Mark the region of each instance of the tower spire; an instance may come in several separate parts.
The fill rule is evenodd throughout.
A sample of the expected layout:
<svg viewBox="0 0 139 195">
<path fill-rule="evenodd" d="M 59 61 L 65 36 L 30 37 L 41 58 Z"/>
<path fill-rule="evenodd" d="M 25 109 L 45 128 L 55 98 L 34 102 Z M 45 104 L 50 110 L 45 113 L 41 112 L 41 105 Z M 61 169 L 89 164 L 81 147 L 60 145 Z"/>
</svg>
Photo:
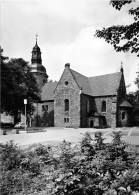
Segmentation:
<svg viewBox="0 0 139 195">
<path fill-rule="evenodd" d="M 36 39 L 36 46 L 37 44 L 38 38 L 38 34 L 35 35 Z"/>
<path fill-rule="evenodd" d="M 123 62 L 121 60 L 121 67 L 120 70 L 122 74 L 124 70 L 123 69 Z"/>
<path fill-rule="evenodd" d="M 45 67 L 42 64 L 41 51 L 39 46 L 38 45 L 37 40 L 38 42 L 38 36 L 36 33 L 35 38 L 36 43 L 32 50 L 31 65 L 31 71 L 34 75 L 37 81 L 39 87 L 40 87 L 47 81 L 48 75 L 47 75 Z"/>
</svg>

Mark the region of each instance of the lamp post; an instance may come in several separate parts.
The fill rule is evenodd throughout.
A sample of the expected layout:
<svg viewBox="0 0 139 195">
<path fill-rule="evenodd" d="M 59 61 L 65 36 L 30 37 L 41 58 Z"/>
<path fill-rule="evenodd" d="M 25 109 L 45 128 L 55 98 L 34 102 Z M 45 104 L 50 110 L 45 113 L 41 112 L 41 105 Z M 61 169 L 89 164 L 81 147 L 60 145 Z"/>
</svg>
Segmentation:
<svg viewBox="0 0 139 195">
<path fill-rule="evenodd" d="M 25 111 L 25 133 L 27 128 L 26 127 L 26 111 L 27 99 L 24 99 Z"/>
</svg>

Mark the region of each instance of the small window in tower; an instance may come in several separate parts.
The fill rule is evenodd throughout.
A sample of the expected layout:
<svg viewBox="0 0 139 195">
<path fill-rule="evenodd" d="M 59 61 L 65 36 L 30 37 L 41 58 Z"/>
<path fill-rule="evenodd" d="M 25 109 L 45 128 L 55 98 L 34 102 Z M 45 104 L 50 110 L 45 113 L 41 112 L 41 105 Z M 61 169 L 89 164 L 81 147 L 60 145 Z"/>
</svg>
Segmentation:
<svg viewBox="0 0 139 195">
<path fill-rule="evenodd" d="M 106 112 L 106 101 L 102 101 L 101 111 L 104 112 Z"/>
<path fill-rule="evenodd" d="M 68 85 L 68 81 L 65 81 L 65 85 L 67 86 Z"/>
</svg>

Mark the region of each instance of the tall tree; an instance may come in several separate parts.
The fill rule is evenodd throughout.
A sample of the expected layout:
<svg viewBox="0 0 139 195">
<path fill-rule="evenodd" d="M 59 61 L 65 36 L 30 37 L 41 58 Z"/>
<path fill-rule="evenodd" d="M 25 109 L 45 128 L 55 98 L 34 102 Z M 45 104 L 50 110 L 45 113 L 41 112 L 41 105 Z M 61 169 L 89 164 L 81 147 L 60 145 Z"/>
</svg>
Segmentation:
<svg viewBox="0 0 139 195">
<path fill-rule="evenodd" d="M 129 8 L 128 12 L 133 18 L 133 23 L 132 23 L 128 25 L 114 25 L 110 27 L 106 28 L 104 28 L 101 30 L 97 30 L 96 32 L 96 36 L 100 38 L 104 38 L 106 42 L 107 42 L 113 45 L 114 49 L 119 52 L 120 51 L 126 52 L 129 51 L 132 53 L 137 53 L 137 56 L 139 56 L 139 38 L 138 40 L 139 34 L 139 8 L 137 5 L 135 8 L 135 0 L 122 0 L 114 1 L 116 0 L 111 0 L 110 3 L 114 8 L 120 11 L 126 4 L 131 4 L 132 2 L 132 8 Z"/>
<path fill-rule="evenodd" d="M 19 111 L 23 112 L 24 108 L 24 99 L 27 98 L 28 102 L 27 108 L 27 112 L 31 112 L 33 109 L 33 102 L 40 100 L 39 95 L 39 89 L 38 89 L 36 81 L 34 77 L 30 71 L 30 68 L 27 62 L 21 58 L 8 60 L 8 62 L 5 62 L 4 58 L 1 51 L 1 58 L 3 59 L 1 65 L 1 109 L 15 115 L 16 116 Z"/>
<path fill-rule="evenodd" d="M 119 1 L 114 0 L 110 0 L 110 4 L 116 9 L 120 11 L 125 6 L 129 4 L 131 5 L 129 9 L 128 10 L 128 14 L 132 16 L 133 20 L 134 21 L 130 24 L 124 25 L 114 25 L 110 27 L 106 28 L 104 28 L 101 30 L 97 30 L 95 35 L 100 38 L 106 39 L 105 40 L 106 42 L 111 44 L 117 52 L 123 51 L 124 52 L 129 52 L 137 54 L 137 57 L 139 57 L 139 3 L 135 0 L 117 0 Z M 137 77 L 135 83 L 137 85 L 138 89 L 135 95 L 135 97 L 139 97 L 139 73 L 137 73 Z M 137 101 L 139 101 L 139 98 L 137 98 Z"/>
</svg>

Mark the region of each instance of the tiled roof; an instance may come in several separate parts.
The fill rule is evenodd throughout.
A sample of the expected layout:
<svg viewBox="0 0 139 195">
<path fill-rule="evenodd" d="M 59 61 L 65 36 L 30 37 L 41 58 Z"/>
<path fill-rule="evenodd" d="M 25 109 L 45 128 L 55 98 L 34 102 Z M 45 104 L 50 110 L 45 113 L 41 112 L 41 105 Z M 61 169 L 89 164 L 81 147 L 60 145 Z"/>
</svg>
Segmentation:
<svg viewBox="0 0 139 195">
<path fill-rule="evenodd" d="M 70 69 L 73 76 L 79 87 L 82 91 L 82 93 L 90 95 L 92 95 L 91 90 L 89 83 L 88 77 L 85 76 L 71 69 Z"/>
<path fill-rule="evenodd" d="M 118 72 L 110 74 L 103 75 L 99 76 L 91 77 L 87 77 L 71 69 L 70 69 L 78 85 L 82 90 L 82 93 L 93 96 L 102 96 L 111 95 L 115 95 L 117 90 L 119 87 L 121 76 L 121 72 Z"/>
<path fill-rule="evenodd" d="M 92 93 L 92 96 L 98 96 L 115 95 L 117 91 L 117 90 L 119 87 L 122 74 L 121 72 L 115 72 L 117 73 L 108 74 L 99 76 L 91 77 L 88 78 Z"/>
<path fill-rule="evenodd" d="M 50 82 L 46 83 L 43 87 L 41 91 L 41 100 L 44 101 L 50 100 L 54 100 L 54 91 L 56 87 L 57 83 L 58 82 Z"/>
<path fill-rule="evenodd" d="M 72 74 L 74 79 L 81 90 L 83 94 L 89 95 L 92 96 L 101 96 L 116 95 L 117 90 L 119 87 L 122 73 L 120 72 L 98 76 L 92 77 L 87 77 L 71 69 L 70 68 L 71 74 Z M 58 83 L 56 82 L 49 82 L 45 84 L 42 89 L 41 98 L 42 101 L 49 100 L 54 100 L 54 91 Z"/>
<path fill-rule="evenodd" d="M 125 99 L 120 105 L 120 107 L 129 107 L 129 108 L 133 106 L 127 101 Z"/>
</svg>

